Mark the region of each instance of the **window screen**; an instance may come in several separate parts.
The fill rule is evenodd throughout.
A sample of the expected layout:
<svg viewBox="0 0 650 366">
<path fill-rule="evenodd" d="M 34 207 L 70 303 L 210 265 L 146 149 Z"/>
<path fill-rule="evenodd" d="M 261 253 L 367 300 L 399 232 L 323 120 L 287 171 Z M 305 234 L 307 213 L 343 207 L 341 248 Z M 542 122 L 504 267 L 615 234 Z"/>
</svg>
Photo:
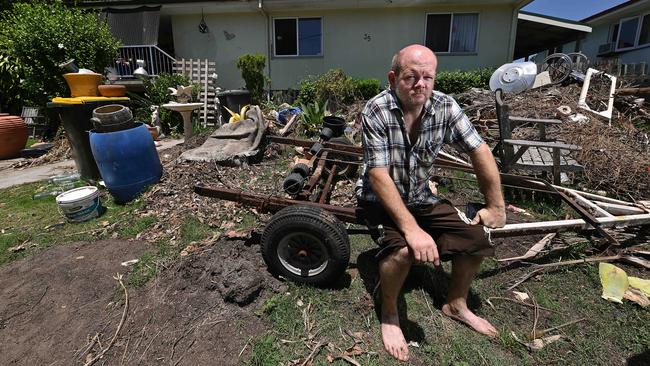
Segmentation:
<svg viewBox="0 0 650 366">
<path fill-rule="evenodd" d="M 476 42 L 478 27 L 478 14 L 454 14 L 453 19 L 453 23 L 451 33 L 452 44 L 451 47 L 451 52 L 476 52 Z"/>
<path fill-rule="evenodd" d="M 321 18 L 300 18 L 298 22 L 299 42 L 299 55 L 321 55 Z"/>
</svg>

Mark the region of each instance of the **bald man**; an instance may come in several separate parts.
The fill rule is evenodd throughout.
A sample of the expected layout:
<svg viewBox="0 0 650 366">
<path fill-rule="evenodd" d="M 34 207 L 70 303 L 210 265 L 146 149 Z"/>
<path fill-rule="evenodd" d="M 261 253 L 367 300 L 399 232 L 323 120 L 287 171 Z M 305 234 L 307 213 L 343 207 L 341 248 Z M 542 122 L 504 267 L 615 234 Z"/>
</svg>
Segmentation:
<svg viewBox="0 0 650 366">
<path fill-rule="evenodd" d="M 412 264 L 429 262 L 439 266 L 441 261 L 452 260 L 451 284 L 446 302 L 441 309 L 444 314 L 467 325 L 478 332 L 494 338 L 498 331 L 491 324 L 468 309 L 466 301 L 471 282 L 485 256 L 493 256 L 494 252 L 487 228 L 502 227 L 505 223 L 505 212 L 498 170 L 490 150 L 458 105 L 451 97 L 433 90 L 438 60 L 432 50 L 420 45 L 411 45 L 399 51 L 393 58 L 391 69 L 388 73 L 390 88 L 368 101 L 362 113 L 362 138 L 364 154 L 364 168 L 356 188 L 357 199 L 366 213 L 366 220 L 372 236 L 381 248 L 378 254 L 381 297 L 381 329 L 384 348 L 396 359 L 406 361 L 409 357 L 408 346 L 399 324 L 397 300 L 403 284 Z M 428 184 L 433 172 L 433 163 L 443 144 L 448 144 L 470 156 L 486 205 L 471 221 L 449 203 L 432 194 Z"/>
</svg>

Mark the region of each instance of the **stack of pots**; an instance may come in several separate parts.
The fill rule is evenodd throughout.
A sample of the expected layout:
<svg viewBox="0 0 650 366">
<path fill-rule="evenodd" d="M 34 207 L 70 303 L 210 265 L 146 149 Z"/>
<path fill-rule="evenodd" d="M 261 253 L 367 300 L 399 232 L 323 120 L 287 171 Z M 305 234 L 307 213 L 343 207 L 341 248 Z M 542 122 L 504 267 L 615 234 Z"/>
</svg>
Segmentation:
<svg viewBox="0 0 650 366">
<path fill-rule="evenodd" d="M 105 185 L 117 203 L 126 203 L 134 199 L 147 186 L 159 182 L 162 172 L 162 166 L 153 139 L 146 126 L 141 123 L 134 123 L 132 114 L 129 108 L 121 105 L 107 105 L 94 109 L 92 120 L 95 129 L 90 132 L 90 143 L 92 152 Z"/>
<path fill-rule="evenodd" d="M 25 148 L 26 143 L 28 139 L 29 134 L 27 126 L 20 117 L 6 114 L 0 114 L 0 159 L 6 159 L 16 157 L 20 155 L 20 151 Z"/>
</svg>

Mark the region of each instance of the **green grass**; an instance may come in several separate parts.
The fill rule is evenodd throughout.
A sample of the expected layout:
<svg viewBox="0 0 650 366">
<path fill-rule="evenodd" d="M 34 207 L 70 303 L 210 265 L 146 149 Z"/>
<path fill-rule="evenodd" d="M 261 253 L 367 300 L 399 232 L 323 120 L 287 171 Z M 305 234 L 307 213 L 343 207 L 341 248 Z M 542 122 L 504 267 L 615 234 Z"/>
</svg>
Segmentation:
<svg viewBox="0 0 650 366">
<path fill-rule="evenodd" d="M 282 354 L 277 345 L 277 339 L 270 335 L 266 335 L 253 341 L 252 342 L 252 347 L 251 358 L 247 364 L 253 366 L 280 365 L 282 360 Z"/>
<path fill-rule="evenodd" d="M 132 270 L 129 274 L 127 281 L 127 285 L 134 287 L 141 287 L 149 281 L 157 276 L 161 269 L 161 267 L 165 267 L 178 258 L 178 249 L 169 244 L 170 243 L 166 241 L 161 243 L 156 243 L 154 251 L 149 251 L 145 253 L 140 257 L 138 262 L 134 265 Z"/>
<path fill-rule="evenodd" d="M 106 191 L 102 191 L 101 200 L 106 209 L 102 216 L 82 223 L 70 223 L 59 213 L 54 196 L 35 200 L 31 197 L 43 187 L 52 188 L 42 182 L 11 187 L 0 191 L 0 251 L 0 265 L 7 263 L 46 247 L 75 241 L 107 239 L 113 233 L 105 228 L 115 224 L 120 230 L 120 237 L 125 238 L 134 237 L 137 233 L 128 227 L 133 221 L 131 217 L 135 210 L 143 206 L 143 202 L 139 199 L 125 205 L 117 205 Z M 139 228 L 152 223 L 156 218 L 145 218 L 137 220 L 135 226 Z M 7 249 L 25 243 L 28 249 L 16 252 Z"/>
<path fill-rule="evenodd" d="M 181 226 L 180 231 L 180 238 L 181 244 L 186 245 L 192 242 L 197 241 L 208 238 L 210 236 L 211 236 L 214 230 L 209 225 L 201 223 L 195 216 L 188 216 L 185 220 Z"/>
<path fill-rule="evenodd" d="M 541 305 L 555 312 L 540 311 L 537 330 L 545 329 L 584 317 L 588 320 L 563 328 L 548 334 L 561 334 L 563 338 L 538 351 L 530 351 L 512 336 L 512 332 L 522 341 L 530 334 L 534 319 L 534 310 L 508 301 L 492 299 L 493 308 L 485 301 L 492 297 L 512 298 L 512 294 L 504 289 L 506 284 L 528 272 L 529 267 L 494 273 L 500 265 L 493 259 L 486 259 L 478 272 L 490 274 L 474 281 L 470 297 L 476 313 L 490 320 L 500 332 L 497 338 L 489 339 L 442 315 L 439 308 L 444 300 L 448 278 L 428 266 L 414 268 L 408 278 L 399 303 L 402 310 L 402 327 L 408 340 L 416 341 L 420 347 L 409 347 L 415 365 L 599 365 L 623 364 L 628 358 L 646 351 L 650 345 L 650 313 L 633 303 L 615 304 L 602 299 L 597 265 L 581 265 L 543 273 L 530 279 L 518 287 L 517 291 L 526 291 Z M 326 356 L 346 349 L 356 344 L 351 334 L 363 334 L 363 341 L 357 344 L 365 353 L 352 357 L 362 365 L 401 365 L 383 350 L 379 329 L 380 325 L 371 298 L 372 274 L 368 272 L 368 260 L 375 246 L 367 235 L 351 235 L 350 239 L 352 252 L 351 280 L 333 289 L 320 289 L 288 283 L 288 291 L 274 295 L 258 309 L 257 314 L 268 322 L 273 338 L 264 335 L 256 338 L 256 342 L 275 342 L 272 350 L 273 364 L 286 364 L 306 357 L 311 351 L 306 345 L 322 341 L 333 346 L 335 352 L 325 347 L 314 356 L 313 365 L 330 365 Z M 588 243 L 585 239 L 562 254 L 565 259 L 582 257 Z M 349 365 L 346 361 L 337 358 L 331 365 Z M 444 269 L 449 274 L 450 265 L 445 263 Z M 261 359 L 251 357 L 250 365 Z M 310 328 L 305 327 L 306 319 L 311 323 Z M 533 215 L 544 215 L 533 210 Z"/>
</svg>

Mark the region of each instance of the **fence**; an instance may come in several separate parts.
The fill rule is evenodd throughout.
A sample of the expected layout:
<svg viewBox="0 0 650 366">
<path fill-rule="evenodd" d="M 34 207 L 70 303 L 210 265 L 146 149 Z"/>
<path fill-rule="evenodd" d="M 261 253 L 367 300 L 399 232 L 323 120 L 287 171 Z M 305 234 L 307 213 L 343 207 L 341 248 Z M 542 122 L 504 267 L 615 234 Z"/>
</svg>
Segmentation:
<svg viewBox="0 0 650 366">
<path fill-rule="evenodd" d="M 624 64 L 620 62 L 620 59 L 617 58 L 594 62 L 591 67 L 600 70 L 604 71 L 611 75 L 618 76 L 616 77 L 625 76 L 648 77 L 648 66 L 646 62 L 632 63 Z"/>
<path fill-rule="evenodd" d="M 202 60 L 198 59 L 181 59 L 175 61 L 173 65 L 173 71 L 177 73 L 182 74 L 188 77 L 192 83 L 199 84 L 200 88 L 199 101 L 203 103 L 203 107 L 199 111 L 201 124 L 204 126 L 214 126 L 219 124 L 215 101 L 216 95 L 214 80 L 216 76 L 215 61 Z"/>
</svg>

